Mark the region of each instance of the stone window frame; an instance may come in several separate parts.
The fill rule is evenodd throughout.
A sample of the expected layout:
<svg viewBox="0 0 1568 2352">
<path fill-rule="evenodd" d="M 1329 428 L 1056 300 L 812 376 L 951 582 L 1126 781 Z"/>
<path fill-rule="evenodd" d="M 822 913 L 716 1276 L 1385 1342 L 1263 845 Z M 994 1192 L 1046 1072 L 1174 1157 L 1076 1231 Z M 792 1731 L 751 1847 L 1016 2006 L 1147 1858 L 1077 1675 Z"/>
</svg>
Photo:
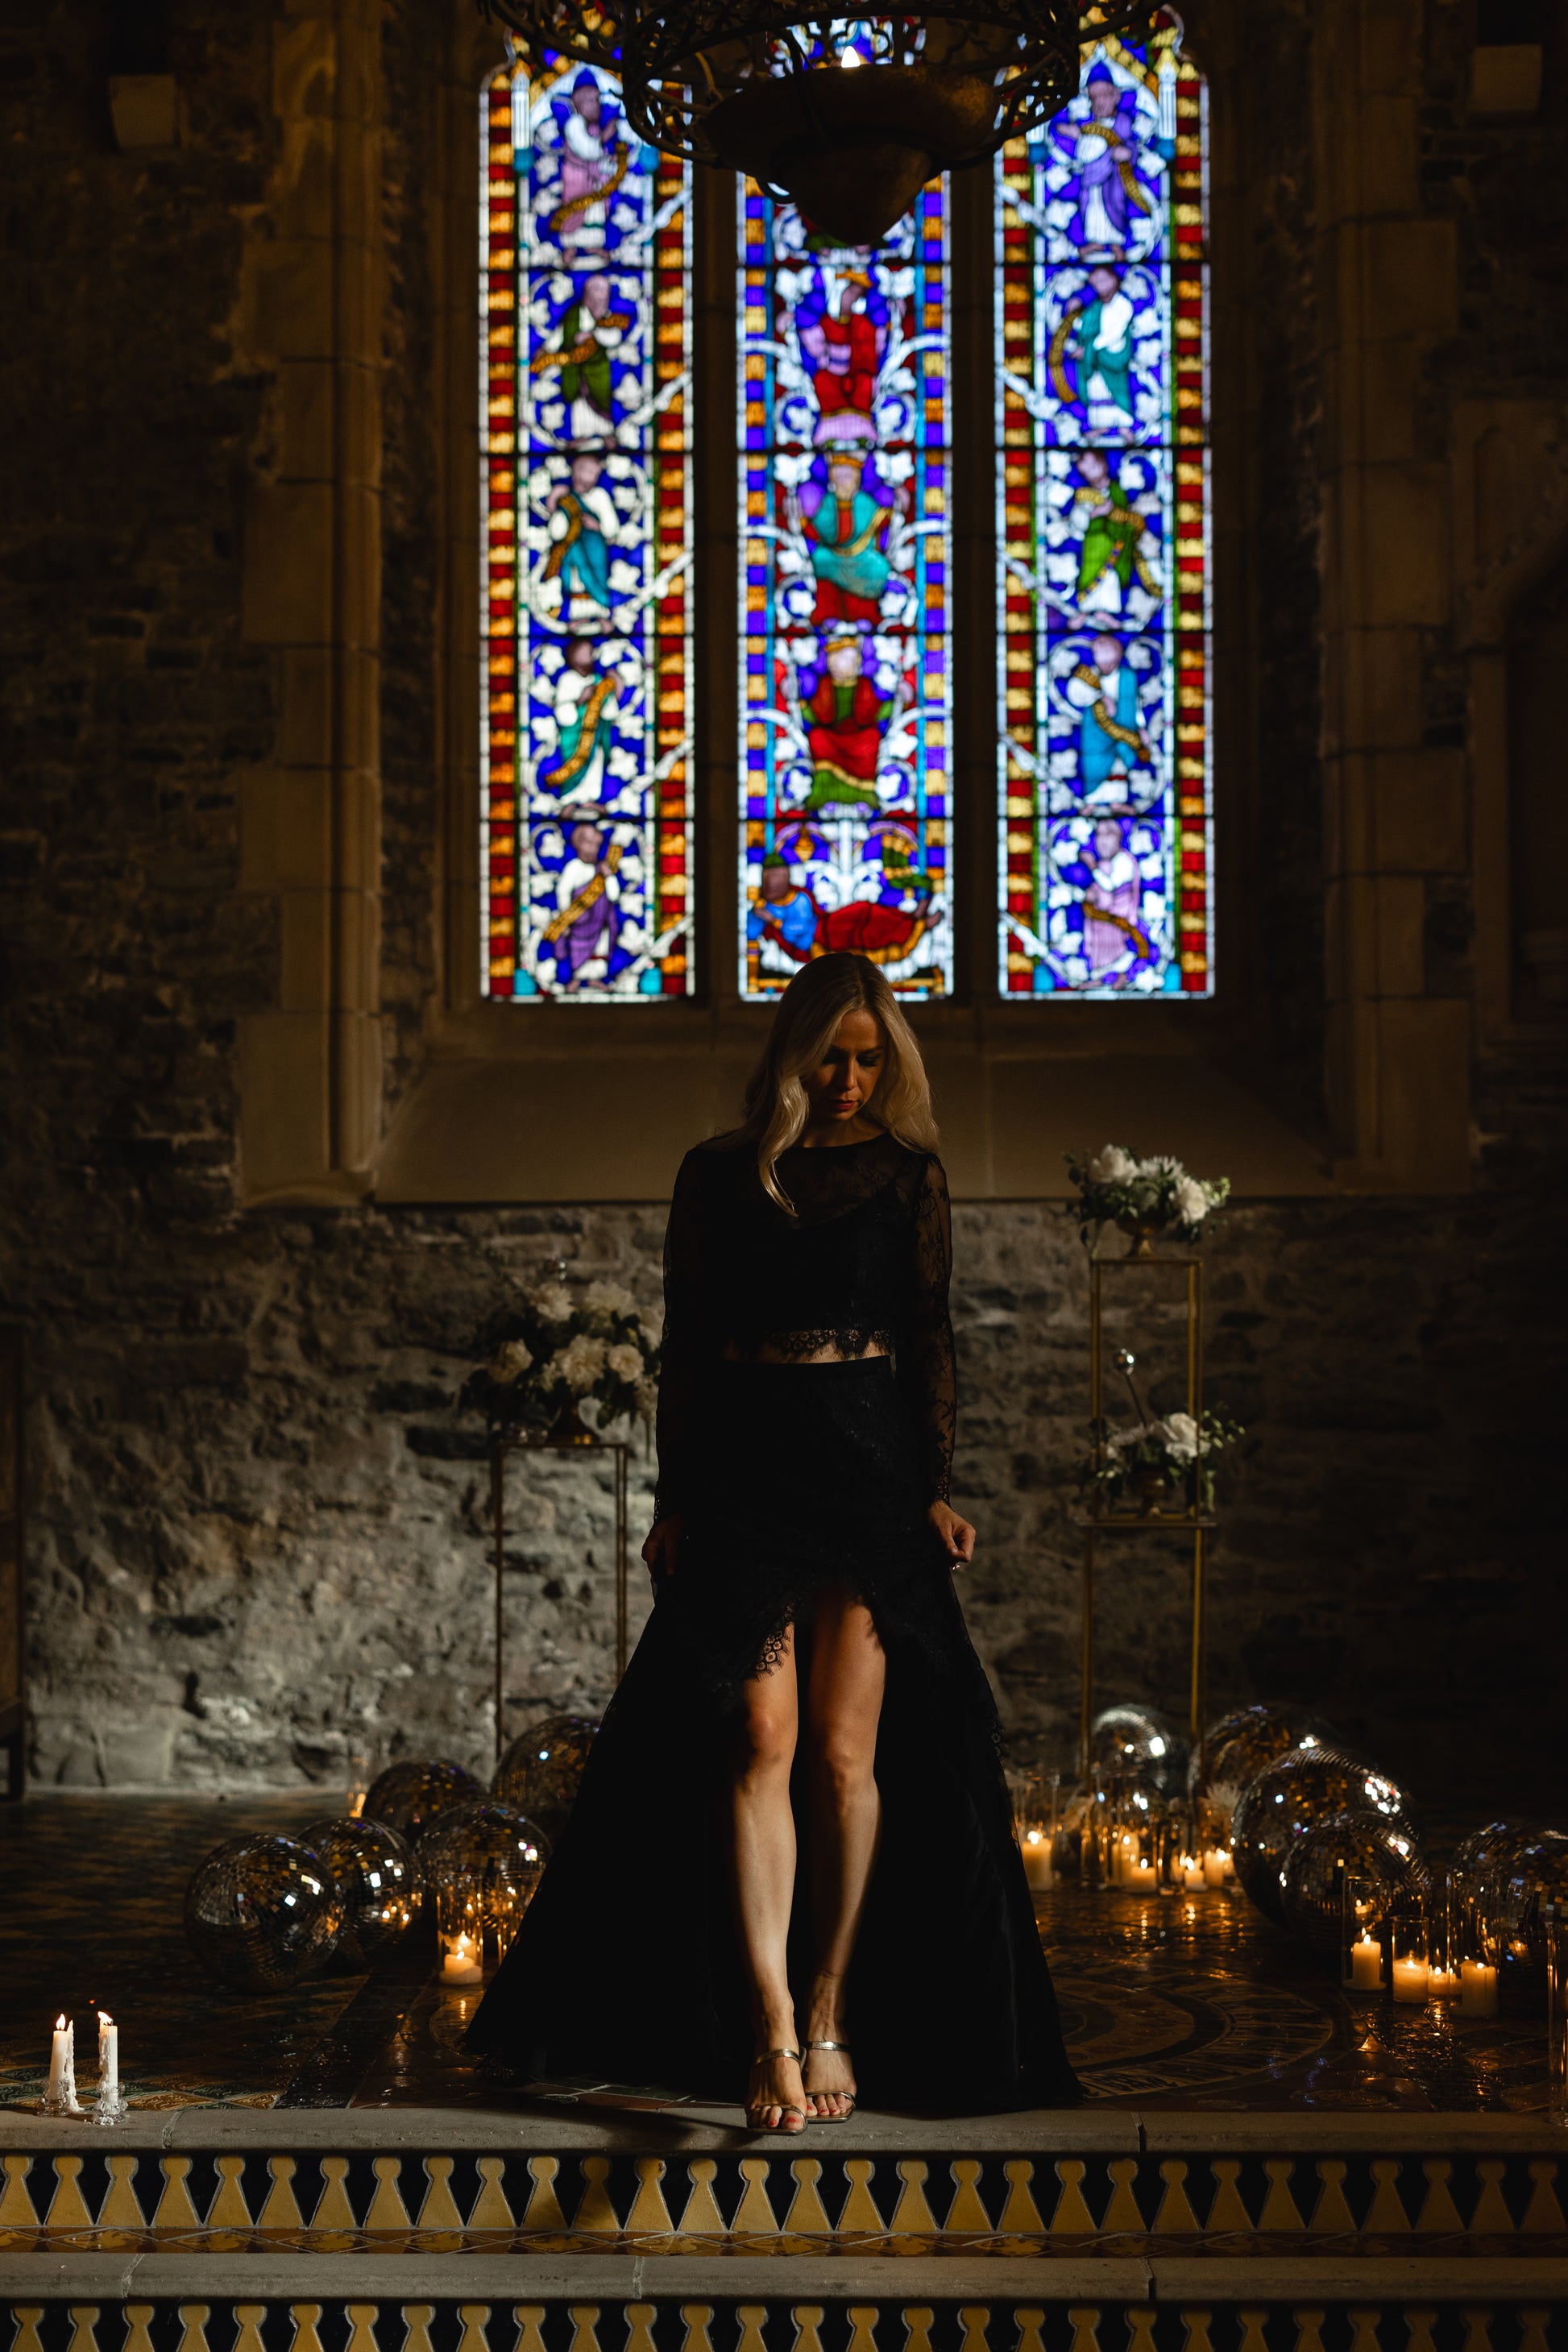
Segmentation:
<svg viewBox="0 0 1568 2352">
<path fill-rule="evenodd" d="M 276 761 L 244 789 L 244 883 L 279 901 L 279 1001 L 247 1022 L 241 1070 L 244 1181 L 249 1200 L 477 1201 L 659 1198 L 689 1141 L 727 1123 L 770 1011 L 739 1003 L 733 945 L 734 475 L 727 432 L 699 434 L 697 655 L 704 685 L 696 762 L 701 956 L 695 1000 L 628 1008 L 484 1003 L 478 993 L 478 498 L 476 285 L 478 88 L 500 44 L 462 10 L 450 14 L 431 220 L 442 345 L 437 430 L 442 506 L 437 962 L 416 1069 L 390 1108 L 381 1065 L 379 966 L 379 125 L 383 102 L 374 0 L 297 0 L 275 33 L 284 156 L 270 240 L 256 253 L 248 290 L 254 344 L 280 374 L 282 429 L 275 472 L 255 490 L 246 543 L 246 634 L 278 650 L 281 716 Z M 1465 860 L 1468 775 L 1422 751 L 1413 667 L 1421 631 L 1452 597 L 1441 464 L 1416 452 L 1418 359 L 1454 325 L 1458 287 L 1451 226 L 1421 216 L 1415 172 L 1419 43 L 1378 0 L 1337 0 L 1321 20 L 1315 63 L 1324 383 L 1324 790 L 1328 910 L 1326 1135 L 1305 1136 L 1268 1107 L 1249 1076 L 1265 1049 L 1254 1013 L 1267 972 L 1240 880 L 1260 784 L 1249 770 L 1248 530 L 1263 496 L 1244 457 L 1251 365 L 1227 274 L 1242 258 L 1237 189 L 1247 168 L 1240 29 L 1221 12 L 1193 45 L 1210 83 L 1215 278 L 1216 995 L 1198 1003 L 1009 1004 L 995 992 L 990 599 L 990 175 L 954 175 L 954 411 L 975 421 L 955 537 L 955 824 L 962 909 L 954 999 L 913 1010 L 948 1131 L 954 1191 L 972 1199 L 1060 1194 L 1063 1150 L 1114 1133 L 1157 1141 L 1256 1193 L 1462 1189 L 1468 1181 L 1469 1003 L 1425 994 L 1419 919 L 1432 850 L 1414 815 L 1430 794 L 1462 810 L 1437 851 Z M 727 181 L 700 172 L 694 238 L 700 414 L 727 418 L 733 392 L 733 213 Z M 1368 594 L 1370 544 L 1391 527 L 1424 551 L 1399 603 Z M 1373 386 L 1387 448 L 1362 429 Z M 1362 71 L 1353 106 L 1341 69 L 1352 54 Z"/>
</svg>

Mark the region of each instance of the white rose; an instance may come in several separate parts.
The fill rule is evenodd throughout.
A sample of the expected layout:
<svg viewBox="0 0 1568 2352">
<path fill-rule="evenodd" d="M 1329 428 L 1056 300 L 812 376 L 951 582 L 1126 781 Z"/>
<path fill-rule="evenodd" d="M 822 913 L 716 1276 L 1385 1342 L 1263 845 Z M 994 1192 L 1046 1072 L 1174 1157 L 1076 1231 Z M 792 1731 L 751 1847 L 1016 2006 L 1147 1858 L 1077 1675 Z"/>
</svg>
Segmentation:
<svg viewBox="0 0 1568 2352">
<path fill-rule="evenodd" d="M 600 1281 L 589 1285 L 583 1298 L 586 1312 L 626 1318 L 636 1314 L 636 1302 L 631 1294 L 621 1285 Z"/>
<path fill-rule="evenodd" d="M 1160 1426 L 1169 1450 L 1180 1461 L 1190 1462 L 1195 1459 L 1200 1450 L 1200 1433 L 1196 1422 L 1187 1413 L 1176 1412 L 1166 1416 Z"/>
<path fill-rule="evenodd" d="M 535 1312 L 543 1322 L 553 1324 L 564 1323 L 571 1318 L 574 1309 L 571 1295 L 563 1284 L 545 1285 L 532 1294 L 531 1303 Z"/>
<path fill-rule="evenodd" d="M 1121 1147 L 1107 1144 L 1090 1162 L 1089 1171 L 1091 1181 L 1100 1185 L 1120 1185 L 1130 1181 L 1137 1171 L 1137 1164 L 1130 1153 Z"/>
<path fill-rule="evenodd" d="M 628 1343 L 621 1343 L 608 1348 L 605 1360 L 608 1370 L 617 1378 L 634 1383 L 641 1378 L 644 1367 L 641 1352 L 637 1348 Z"/>
<path fill-rule="evenodd" d="M 1175 1185 L 1173 1197 L 1175 1213 L 1180 1221 L 1194 1226 L 1201 1223 L 1211 1204 L 1203 1185 L 1189 1176 L 1184 1174 Z"/>
<path fill-rule="evenodd" d="M 605 1343 L 585 1334 L 578 1334 L 552 1357 L 548 1371 L 552 1381 L 563 1381 L 578 1396 L 592 1390 L 605 1369 Z"/>
<path fill-rule="evenodd" d="M 500 1347 L 488 1367 L 489 1376 L 499 1385 L 512 1385 L 531 1365 L 534 1358 L 521 1339 L 511 1339 Z"/>
</svg>

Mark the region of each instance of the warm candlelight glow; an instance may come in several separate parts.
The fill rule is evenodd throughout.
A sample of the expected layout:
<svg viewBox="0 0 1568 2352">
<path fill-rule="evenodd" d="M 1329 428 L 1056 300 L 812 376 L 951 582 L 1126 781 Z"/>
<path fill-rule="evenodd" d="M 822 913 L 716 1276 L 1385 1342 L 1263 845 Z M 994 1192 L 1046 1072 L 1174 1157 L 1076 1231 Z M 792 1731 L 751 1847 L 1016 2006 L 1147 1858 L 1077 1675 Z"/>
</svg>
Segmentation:
<svg viewBox="0 0 1568 2352">
<path fill-rule="evenodd" d="M 1375 1991 L 1382 1988 L 1382 1947 L 1379 1939 L 1364 1937 L 1352 1946 L 1352 1988 L 1358 1990 Z"/>
</svg>

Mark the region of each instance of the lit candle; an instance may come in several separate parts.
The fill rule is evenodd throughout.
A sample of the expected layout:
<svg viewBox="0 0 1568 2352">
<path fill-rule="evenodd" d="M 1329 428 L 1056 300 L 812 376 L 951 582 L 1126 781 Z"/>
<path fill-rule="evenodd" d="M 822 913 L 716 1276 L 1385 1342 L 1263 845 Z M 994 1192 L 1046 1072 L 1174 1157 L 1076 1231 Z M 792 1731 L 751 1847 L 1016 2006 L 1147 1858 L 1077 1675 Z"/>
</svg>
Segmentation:
<svg viewBox="0 0 1568 2352">
<path fill-rule="evenodd" d="M 1352 1990 L 1376 1991 L 1382 1988 L 1382 1948 L 1380 1941 L 1369 1937 L 1364 1937 L 1352 1946 Z"/>
<path fill-rule="evenodd" d="M 1427 1982 L 1427 1998 L 1429 2004 L 1437 2005 L 1458 2000 L 1461 1990 L 1458 1971 L 1434 1966 L 1429 1969 Z"/>
<path fill-rule="evenodd" d="M 1223 1848 L 1215 1847 L 1206 1851 L 1204 1856 L 1203 1874 L 1205 1885 L 1212 1888 L 1223 1887 L 1226 1879 L 1228 1856 Z"/>
<path fill-rule="evenodd" d="M 63 2013 L 57 2020 L 52 2037 L 50 2066 L 44 2103 L 46 2112 L 53 2114 L 79 2114 L 82 2112 L 77 2099 L 74 2069 L 74 2022 L 68 2022 Z"/>
<path fill-rule="evenodd" d="M 99 2027 L 99 2074 L 100 2094 L 117 2090 L 119 2084 L 118 2027 L 107 2013 L 100 2011 L 98 2014 Z"/>
<path fill-rule="evenodd" d="M 1134 1860 L 1129 1876 L 1130 1883 L 1140 1889 L 1147 1891 L 1156 1885 L 1156 1874 L 1153 1864 L 1150 1860 L 1141 1857 Z"/>
<path fill-rule="evenodd" d="M 1201 1890 L 1206 1884 L 1203 1862 L 1200 1857 L 1191 1854 L 1184 1854 L 1180 1859 L 1180 1869 L 1183 1886 L 1189 1891 Z"/>
<path fill-rule="evenodd" d="M 1494 1966 L 1465 1959 L 1460 1966 L 1460 2014 L 1468 2016 L 1489 2017 L 1498 2013 L 1498 1971 Z"/>
<path fill-rule="evenodd" d="M 456 1937 L 442 1938 L 445 1947 L 442 1968 L 442 1980 L 447 1983 L 469 1984 L 482 1981 L 482 1974 L 477 1940 L 460 1930 Z"/>
<path fill-rule="evenodd" d="M 1399 1956 L 1396 1952 L 1393 1963 L 1393 1992 L 1395 2002 L 1413 2004 L 1424 2003 L 1427 1996 L 1430 1969 L 1425 1958 L 1411 1955 Z"/>
<path fill-rule="evenodd" d="M 1051 1840 L 1040 1830 L 1031 1828 L 1022 1833 L 1021 1847 L 1026 1881 L 1032 1890 L 1044 1891 L 1051 1889 L 1054 1884 Z"/>
</svg>

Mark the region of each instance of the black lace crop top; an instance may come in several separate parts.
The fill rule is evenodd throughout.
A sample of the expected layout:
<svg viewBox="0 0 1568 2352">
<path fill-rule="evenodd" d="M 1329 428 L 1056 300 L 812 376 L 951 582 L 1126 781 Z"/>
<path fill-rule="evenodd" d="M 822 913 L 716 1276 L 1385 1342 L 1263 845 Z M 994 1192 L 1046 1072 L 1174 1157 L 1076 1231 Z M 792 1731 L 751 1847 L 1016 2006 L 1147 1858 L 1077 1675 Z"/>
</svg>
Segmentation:
<svg viewBox="0 0 1568 2352">
<path fill-rule="evenodd" d="M 831 1349 L 845 1359 L 889 1351 L 921 1440 L 928 1500 L 948 1498 L 956 1413 L 954 1353 L 948 1304 L 952 1251 L 949 1198 L 941 1160 L 883 1134 L 859 1144 L 790 1150 L 777 1162 L 777 1181 L 797 1213 L 788 1216 L 763 1192 L 752 1147 L 721 1140 L 688 1153 L 675 1184 L 665 1248 L 665 1320 L 658 1419 L 659 1516 L 684 1508 L 700 1387 L 724 1356 L 805 1360 Z"/>
</svg>

